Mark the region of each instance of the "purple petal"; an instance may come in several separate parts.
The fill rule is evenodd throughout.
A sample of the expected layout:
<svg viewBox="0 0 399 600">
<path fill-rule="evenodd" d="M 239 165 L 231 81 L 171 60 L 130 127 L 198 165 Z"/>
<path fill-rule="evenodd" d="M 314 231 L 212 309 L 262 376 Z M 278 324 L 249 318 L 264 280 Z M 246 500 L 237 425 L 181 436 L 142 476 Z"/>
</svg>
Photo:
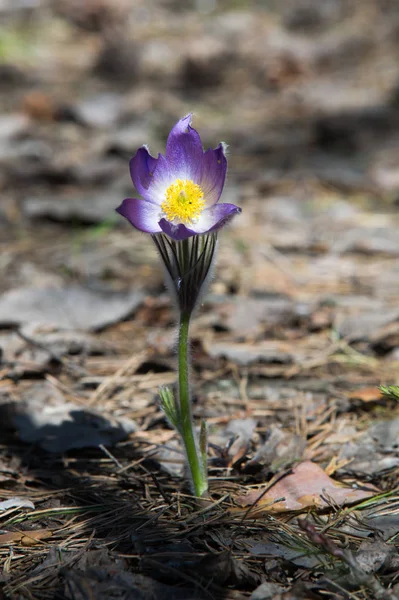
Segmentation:
<svg viewBox="0 0 399 600">
<path fill-rule="evenodd" d="M 203 154 L 198 183 L 203 190 L 206 207 L 210 207 L 219 201 L 224 186 L 227 169 L 227 161 L 224 152 L 223 144 L 220 144 L 215 150 L 209 149 Z"/>
<path fill-rule="evenodd" d="M 240 208 L 233 204 L 227 203 L 223 203 L 219 204 L 216 204 L 208 209 L 205 209 L 200 216 L 194 228 L 197 233 L 206 233 L 214 231 L 224 226 L 235 215 L 241 213 L 241 208 Z"/>
<path fill-rule="evenodd" d="M 135 228 L 146 233 L 154 234 L 159 233 L 162 231 L 159 225 L 159 207 L 144 200 L 128 198 L 124 200 L 120 206 L 115 210 L 120 214 L 126 218 Z"/>
<path fill-rule="evenodd" d="M 186 239 L 198 233 L 192 229 L 187 228 L 184 224 L 175 225 L 171 222 L 164 218 L 163 218 L 158 222 L 163 232 L 173 239 L 177 241 L 181 241 Z"/>
<path fill-rule="evenodd" d="M 171 171 L 170 165 L 165 157 L 161 153 L 158 156 L 156 168 L 155 170 L 145 197 L 151 198 L 151 202 L 152 202 L 160 206 L 165 199 L 166 191 L 170 184 L 174 182 L 176 178 Z"/>
<path fill-rule="evenodd" d="M 135 156 L 131 159 L 129 164 L 131 177 L 134 185 L 139 194 L 151 202 L 152 201 L 147 192 L 153 178 L 153 175 L 158 161 L 149 154 L 148 150 L 144 146 L 136 152 Z"/>
<path fill-rule="evenodd" d="M 165 199 L 165 193 L 169 185 L 173 182 L 175 178 L 171 172 L 170 166 L 167 160 L 163 155 L 159 154 L 157 159 L 153 158 L 148 152 L 146 148 L 142 147 L 137 152 L 130 162 L 130 169 L 131 177 L 136 189 L 145 200 L 159 206 Z"/>
<path fill-rule="evenodd" d="M 164 218 L 158 222 L 163 232 L 176 241 L 180 241 L 197 234 L 202 234 L 211 232 L 221 228 L 236 214 L 241 212 L 242 209 L 232 204 L 225 203 L 223 204 L 217 204 L 208 209 L 205 209 L 196 223 L 187 228 L 184 224 L 175 225 Z"/>
<path fill-rule="evenodd" d="M 184 179 L 191 179 L 196 180 L 196 175 L 200 167 L 203 154 L 203 150 L 200 136 L 196 130 L 190 126 L 192 115 L 189 114 L 178 122 L 172 129 L 168 137 L 166 147 L 166 158 L 170 165 L 171 169 L 175 176 Z"/>
</svg>

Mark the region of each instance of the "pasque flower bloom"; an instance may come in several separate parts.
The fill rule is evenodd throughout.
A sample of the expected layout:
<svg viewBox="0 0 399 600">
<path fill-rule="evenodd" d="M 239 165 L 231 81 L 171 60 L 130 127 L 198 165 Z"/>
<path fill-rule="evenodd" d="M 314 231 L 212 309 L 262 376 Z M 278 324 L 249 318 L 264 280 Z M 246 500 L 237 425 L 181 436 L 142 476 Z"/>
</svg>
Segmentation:
<svg viewBox="0 0 399 600">
<path fill-rule="evenodd" d="M 190 114 L 177 122 L 168 136 L 165 156 L 159 154 L 157 159 L 151 156 L 146 147 L 140 148 L 130 162 L 130 170 L 133 184 L 143 199 L 126 198 L 117 210 L 123 216 L 136 228 L 146 233 L 155 234 L 163 233 L 176 241 L 181 241 L 197 234 L 211 233 L 219 229 L 236 214 L 241 212 L 241 208 L 229 203 L 219 203 L 225 180 L 227 168 L 227 163 L 222 142 L 216 149 L 204 151 L 199 134 L 190 124 L 192 115 Z"/>
<path fill-rule="evenodd" d="M 169 421 L 182 436 L 190 472 L 192 488 L 196 496 L 200 497 L 208 492 L 206 456 L 207 439 L 205 423 L 201 423 L 201 432 L 198 440 L 192 419 L 189 377 L 189 330 L 190 320 L 211 272 L 217 241 L 218 230 L 242 209 L 232 204 L 219 202 L 226 176 L 227 164 L 223 144 L 204 152 L 199 134 L 191 125 L 191 113 L 178 122 L 172 129 L 167 140 L 165 156 L 159 154 L 157 159 L 151 156 L 146 147 L 140 148 L 130 162 L 131 178 L 142 199 L 125 199 L 117 211 L 129 220 L 134 227 L 151 235 L 165 266 L 168 284 L 176 301 L 179 314 L 178 369 L 178 394 L 165 387 L 160 393 L 161 405 Z"/>
</svg>

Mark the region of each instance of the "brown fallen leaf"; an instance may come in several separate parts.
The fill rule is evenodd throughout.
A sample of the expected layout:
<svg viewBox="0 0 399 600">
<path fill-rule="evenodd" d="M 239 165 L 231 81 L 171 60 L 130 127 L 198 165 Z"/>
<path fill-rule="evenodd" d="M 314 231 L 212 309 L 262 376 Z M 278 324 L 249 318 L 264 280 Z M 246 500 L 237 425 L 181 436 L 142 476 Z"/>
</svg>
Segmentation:
<svg viewBox="0 0 399 600">
<path fill-rule="evenodd" d="M 235 498 L 235 503 L 242 507 L 253 507 L 250 512 L 250 517 L 259 516 L 264 512 L 271 512 L 275 513 L 302 510 L 306 508 L 324 508 L 329 506 L 329 500 L 339 505 L 350 504 L 374 495 L 379 490 L 362 490 L 345 487 L 330 478 L 321 467 L 309 460 L 298 465 L 286 476 L 279 480 L 268 490 L 269 483 Z"/>
<path fill-rule="evenodd" d="M 11 532 L 0 535 L 0 545 L 6 545 L 13 544 L 19 542 L 24 546 L 32 546 L 43 540 L 50 538 L 53 534 L 52 530 L 44 529 L 39 529 L 37 530 L 27 531 Z"/>
<path fill-rule="evenodd" d="M 22 109 L 27 115 L 33 119 L 41 121 L 53 121 L 56 117 L 59 108 L 56 103 L 55 99 L 44 93 L 39 91 L 32 91 L 24 96 L 22 103 Z"/>
<path fill-rule="evenodd" d="M 378 387 L 364 387 L 354 391 L 349 394 L 349 399 L 356 400 L 360 400 L 366 403 L 369 402 L 374 402 L 380 400 L 382 397 L 382 393 Z"/>
</svg>

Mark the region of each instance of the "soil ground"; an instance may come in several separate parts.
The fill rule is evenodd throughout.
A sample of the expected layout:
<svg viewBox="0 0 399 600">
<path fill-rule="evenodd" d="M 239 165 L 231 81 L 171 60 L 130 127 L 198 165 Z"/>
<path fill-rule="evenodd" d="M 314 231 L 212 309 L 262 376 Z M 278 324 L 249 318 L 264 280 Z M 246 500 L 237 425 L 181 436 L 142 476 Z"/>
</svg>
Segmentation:
<svg viewBox="0 0 399 600">
<path fill-rule="evenodd" d="M 0 598 L 89 600 L 128 599 L 392 599 L 399 598 L 399 396 L 378 386 L 399 385 L 399 5 L 395 0 L 250 2 L 66 0 L 24 2 L 0 1 L 0 414 Z M 158 387 L 175 384 L 176 313 L 164 286 L 162 270 L 151 239 L 128 226 L 114 211 L 125 197 L 134 196 L 127 163 L 138 147 L 148 143 L 153 156 L 162 151 L 172 124 L 191 111 L 206 148 L 224 141 L 229 145 L 229 173 L 222 200 L 240 205 L 243 213 L 221 232 L 216 272 L 191 328 L 194 419 L 208 421 L 210 500 L 197 504 L 186 484 L 183 447 L 158 406 Z"/>
</svg>

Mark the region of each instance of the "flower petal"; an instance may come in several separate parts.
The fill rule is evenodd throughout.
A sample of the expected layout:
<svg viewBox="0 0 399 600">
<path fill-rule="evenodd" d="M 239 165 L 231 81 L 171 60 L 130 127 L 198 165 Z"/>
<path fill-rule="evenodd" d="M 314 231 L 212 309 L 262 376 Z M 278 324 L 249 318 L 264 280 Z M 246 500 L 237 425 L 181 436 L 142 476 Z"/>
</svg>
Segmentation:
<svg viewBox="0 0 399 600">
<path fill-rule="evenodd" d="M 196 180 L 196 175 L 200 167 L 203 154 L 203 149 L 201 139 L 197 131 L 190 126 L 192 115 L 191 113 L 177 122 L 171 131 L 168 137 L 166 147 L 166 158 L 169 163 L 174 176 L 183 179 L 191 179 Z"/>
<path fill-rule="evenodd" d="M 188 238 L 194 235 L 208 233 L 219 229 L 225 225 L 234 215 L 240 213 L 242 209 L 235 205 L 227 203 L 217 204 L 208 209 L 204 210 L 196 223 L 187 228 L 184 224 L 176 225 L 164 218 L 158 222 L 163 232 L 176 241 L 180 241 Z"/>
<path fill-rule="evenodd" d="M 163 232 L 171 238 L 176 241 L 181 241 L 186 239 L 192 236 L 196 235 L 197 232 L 193 230 L 188 228 L 183 224 L 178 224 L 176 225 L 164 218 L 163 218 L 158 222 Z"/>
<path fill-rule="evenodd" d="M 120 206 L 115 210 L 120 214 L 126 218 L 137 229 L 146 233 L 154 234 L 159 233 L 162 231 L 159 225 L 159 207 L 144 200 L 128 198 L 124 200 Z"/>
<path fill-rule="evenodd" d="M 176 178 L 171 171 L 171 168 L 166 158 L 161 154 L 158 155 L 156 168 L 149 187 L 146 193 L 146 197 L 150 197 L 152 202 L 160 206 L 165 199 L 166 190 L 169 186 Z"/>
<path fill-rule="evenodd" d="M 204 193 L 204 198 L 206 207 L 210 207 L 219 201 L 224 186 L 227 169 L 227 162 L 224 150 L 224 145 L 220 144 L 215 150 L 209 149 L 203 155 L 201 163 L 201 169 L 199 173 L 199 178 L 198 182 Z"/>
<path fill-rule="evenodd" d="M 195 229 L 196 233 L 207 233 L 221 228 L 235 215 L 241 213 L 241 208 L 240 208 L 233 204 L 227 203 L 222 203 L 220 204 L 216 204 L 210 208 L 203 211 L 193 229 Z"/>
<path fill-rule="evenodd" d="M 152 202 L 151 196 L 148 192 L 148 188 L 149 188 L 153 179 L 154 173 L 157 166 L 158 160 L 150 155 L 146 147 L 143 146 L 136 152 L 135 156 L 131 159 L 129 164 L 132 181 L 138 193 L 148 201 Z"/>
</svg>

